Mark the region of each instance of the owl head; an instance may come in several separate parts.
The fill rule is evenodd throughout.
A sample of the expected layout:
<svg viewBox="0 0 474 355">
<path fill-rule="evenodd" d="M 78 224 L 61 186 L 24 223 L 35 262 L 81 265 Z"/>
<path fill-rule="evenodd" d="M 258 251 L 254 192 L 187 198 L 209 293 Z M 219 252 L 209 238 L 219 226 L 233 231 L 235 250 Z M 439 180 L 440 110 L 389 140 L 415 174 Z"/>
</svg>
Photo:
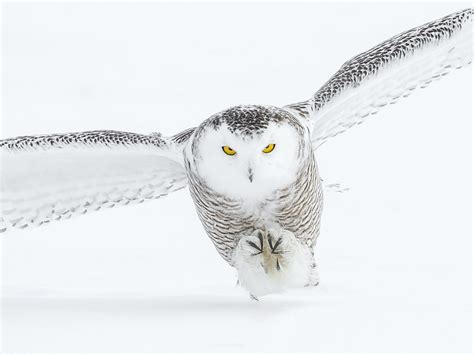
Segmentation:
<svg viewBox="0 0 474 355">
<path fill-rule="evenodd" d="M 312 154 L 311 144 L 308 128 L 290 113 L 280 108 L 268 106 L 236 106 L 215 115 L 206 120 L 197 128 L 193 137 L 188 146 L 186 156 L 188 160 L 192 160 L 191 167 L 193 171 L 208 187 L 216 192 L 235 199 L 243 199 L 265 197 L 271 195 L 274 191 L 288 187 L 295 181 L 297 175 L 307 158 L 308 154 Z"/>
</svg>

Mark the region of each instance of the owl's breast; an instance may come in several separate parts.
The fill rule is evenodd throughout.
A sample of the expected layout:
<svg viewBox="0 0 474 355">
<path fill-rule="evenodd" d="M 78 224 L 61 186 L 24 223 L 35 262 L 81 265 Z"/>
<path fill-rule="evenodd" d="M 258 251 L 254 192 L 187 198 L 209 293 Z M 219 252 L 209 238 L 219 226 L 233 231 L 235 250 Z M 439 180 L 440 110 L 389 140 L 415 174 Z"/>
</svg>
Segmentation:
<svg viewBox="0 0 474 355">
<path fill-rule="evenodd" d="M 252 199 L 238 199 L 223 195 L 210 188 L 188 164 L 187 171 L 189 182 L 189 189 L 195 205 L 197 213 L 206 232 L 223 258 L 231 264 L 233 251 L 242 235 L 250 233 L 256 229 L 263 229 L 274 228 L 275 224 L 294 233 L 296 237 L 309 246 L 313 245 L 319 232 L 319 224 L 322 207 L 322 192 L 319 177 L 314 159 L 310 159 L 298 175 L 294 183 L 282 189 L 277 190 L 266 196 Z"/>
</svg>

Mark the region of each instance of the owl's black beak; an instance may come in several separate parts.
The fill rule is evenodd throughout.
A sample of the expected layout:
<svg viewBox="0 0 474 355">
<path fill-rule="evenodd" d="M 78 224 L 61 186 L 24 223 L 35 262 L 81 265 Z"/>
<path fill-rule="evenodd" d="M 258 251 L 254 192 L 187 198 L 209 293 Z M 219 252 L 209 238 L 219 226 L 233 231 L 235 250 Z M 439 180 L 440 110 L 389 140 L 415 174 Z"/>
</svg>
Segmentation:
<svg viewBox="0 0 474 355">
<path fill-rule="evenodd" d="M 253 171 L 250 167 L 248 170 L 248 177 L 250 182 L 252 183 L 253 181 Z"/>
</svg>

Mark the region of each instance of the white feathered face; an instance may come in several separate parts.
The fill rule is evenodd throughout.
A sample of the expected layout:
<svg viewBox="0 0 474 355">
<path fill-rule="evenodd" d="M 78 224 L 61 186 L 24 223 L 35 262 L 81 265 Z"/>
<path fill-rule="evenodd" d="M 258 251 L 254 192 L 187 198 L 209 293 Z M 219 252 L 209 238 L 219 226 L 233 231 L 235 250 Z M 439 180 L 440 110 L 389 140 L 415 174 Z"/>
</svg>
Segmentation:
<svg viewBox="0 0 474 355">
<path fill-rule="evenodd" d="M 269 122 L 267 127 L 258 133 L 252 134 L 245 134 L 234 132 L 224 123 L 215 129 L 211 128 L 205 130 L 196 143 L 195 151 L 198 155 L 195 160 L 197 173 L 208 186 L 216 192 L 235 199 L 256 199 L 268 197 L 276 190 L 287 187 L 295 181 L 303 160 L 303 155 L 306 150 L 301 145 L 306 144 L 294 126 L 286 122 Z"/>
</svg>

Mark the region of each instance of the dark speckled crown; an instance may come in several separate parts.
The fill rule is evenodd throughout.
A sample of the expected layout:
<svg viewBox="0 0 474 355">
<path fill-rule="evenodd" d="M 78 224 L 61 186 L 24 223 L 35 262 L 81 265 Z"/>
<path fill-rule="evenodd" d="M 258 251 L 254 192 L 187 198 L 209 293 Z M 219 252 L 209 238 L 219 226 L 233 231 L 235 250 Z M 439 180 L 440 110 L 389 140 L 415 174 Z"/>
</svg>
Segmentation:
<svg viewBox="0 0 474 355">
<path fill-rule="evenodd" d="M 211 129 L 217 130 L 224 123 L 231 133 L 249 138 L 262 133 L 267 129 L 270 123 L 288 123 L 297 131 L 300 138 L 300 154 L 303 147 L 305 127 L 300 123 L 298 119 L 289 112 L 280 108 L 272 106 L 250 105 L 242 105 L 232 107 L 224 111 L 218 113 L 205 120 L 196 130 L 192 143 L 192 151 L 195 157 L 199 157 L 197 148 L 197 144 L 206 130 Z"/>
<path fill-rule="evenodd" d="M 265 130 L 266 130 L 271 122 L 276 123 L 286 122 L 292 125 L 298 130 L 304 129 L 297 119 L 291 114 L 283 109 L 271 106 L 251 105 L 242 105 L 229 108 L 212 116 L 208 119 L 199 127 L 199 131 L 209 127 L 216 129 L 225 123 L 230 131 L 233 133 L 240 134 L 246 136 L 257 134 L 261 134 Z"/>
</svg>

